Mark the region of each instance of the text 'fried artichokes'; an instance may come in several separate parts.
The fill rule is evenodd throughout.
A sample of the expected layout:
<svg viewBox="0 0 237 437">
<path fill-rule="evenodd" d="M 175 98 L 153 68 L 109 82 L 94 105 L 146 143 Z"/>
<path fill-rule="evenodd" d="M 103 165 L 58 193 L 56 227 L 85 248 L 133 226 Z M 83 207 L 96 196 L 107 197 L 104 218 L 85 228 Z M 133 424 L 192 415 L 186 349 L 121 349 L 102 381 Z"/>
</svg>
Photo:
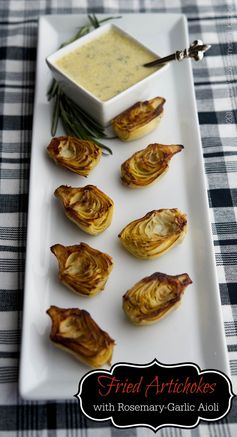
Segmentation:
<svg viewBox="0 0 237 437">
<path fill-rule="evenodd" d="M 61 136 L 53 138 L 47 148 L 49 156 L 53 159 L 55 163 L 60 165 L 78 174 L 83 176 L 87 176 L 93 168 L 97 165 L 100 160 L 102 153 L 101 149 L 94 142 L 90 140 L 83 140 L 75 137 L 67 136 Z"/>
<path fill-rule="evenodd" d="M 152 259 L 161 256 L 182 240 L 186 233 L 187 229 L 187 216 L 176 208 L 171 209 L 162 209 L 151 211 L 141 218 L 133 221 L 126 226 L 121 232 L 118 237 L 125 248 L 136 257 L 144 259 Z"/>
<path fill-rule="evenodd" d="M 153 130 L 157 125 L 163 115 L 163 107 L 166 100 L 162 97 L 155 97 L 155 98 L 142 102 L 138 102 L 120 114 L 112 120 L 112 126 L 115 133 L 121 140 L 125 141 L 129 141 L 134 140 L 140 138 L 144 136 Z"/>
<path fill-rule="evenodd" d="M 141 325 L 145 325 L 153 323 L 157 321 L 166 315 L 171 311 L 178 306 L 185 289 L 192 281 L 187 273 L 185 273 L 175 276 L 167 275 L 163 273 L 156 272 L 150 276 L 144 278 L 138 282 L 130 289 L 126 293 L 123 297 L 123 310 L 134 324 Z"/>
<path fill-rule="evenodd" d="M 113 200 L 109 198 L 106 194 L 93 185 L 88 185 L 81 188 L 75 188 L 63 185 L 62 185 L 55 190 L 55 196 L 60 199 L 64 206 L 67 217 L 84 231 L 92 235 L 96 235 L 102 232 L 111 224 L 113 212 L 114 204 Z"/>
<path fill-rule="evenodd" d="M 61 282 L 62 282 L 73 291 L 79 294 L 89 296 L 95 295 L 104 289 L 106 283 L 113 266 L 113 262 L 111 257 L 105 253 L 91 247 L 85 243 L 80 243 L 79 245 L 67 246 L 66 247 L 60 244 L 57 244 L 51 247 L 51 251 L 57 258 L 59 266 L 59 271 L 58 275 Z"/>
<path fill-rule="evenodd" d="M 124 184 L 129 187 L 134 188 L 139 188 L 144 187 L 152 183 L 165 173 L 168 169 L 169 165 L 169 162 L 173 156 L 175 154 L 179 152 L 183 149 L 183 145 L 166 145 L 155 143 L 149 145 L 144 149 L 139 151 L 134 154 L 127 160 L 121 165 L 121 179 Z"/>
<path fill-rule="evenodd" d="M 107 363 L 110 364 L 112 357 L 113 349 L 115 342 L 108 334 L 100 328 L 87 311 L 76 308 L 65 309 L 52 306 L 47 310 L 47 314 L 51 317 L 52 323 L 50 338 L 55 345 L 68 352 L 69 352 L 82 362 L 92 367 L 100 367 Z"/>
</svg>

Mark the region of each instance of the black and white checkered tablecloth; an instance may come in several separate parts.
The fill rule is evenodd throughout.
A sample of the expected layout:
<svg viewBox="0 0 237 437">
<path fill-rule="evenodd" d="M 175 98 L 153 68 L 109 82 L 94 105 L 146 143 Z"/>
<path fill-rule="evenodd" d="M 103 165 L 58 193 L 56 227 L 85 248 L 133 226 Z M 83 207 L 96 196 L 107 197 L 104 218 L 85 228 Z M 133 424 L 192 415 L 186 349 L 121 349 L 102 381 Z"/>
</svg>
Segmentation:
<svg viewBox="0 0 237 437">
<path fill-rule="evenodd" d="M 35 78 L 35 67 L 37 44 L 38 17 L 43 14 L 87 13 L 164 12 L 181 12 L 187 15 L 191 41 L 198 38 L 212 44 L 212 50 L 202 63 L 193 64 L 195 87 L 206 172 L 213 237 L 229 360 L 235 392 L 237 392 L 237 223 L 237 138 L 236 121 L 237 93 L 236 89 L 237 69 L 237 45 L 236 8 L 233 0 L 97 0 L 0 0 L 0 84 L 1 106 L 0 121 L 1 125 L 0 222 L 0 373 L 0 437 L 15 436 L 56 436 L 113 437 L 117 436 L 142 437 L 153 435 L 153 431 L 146 429 L 118 430 L 106 423 L 91 422 L 79 413 L 77 401 L 36 403 L 21 400 L 18 393 L 18 369 L 20 346 L 27 218 L 28 188 Z M 233 436 L 237 436 L 237 403 L 235 400 L 232 410 L 223 421 L 202 424 L 192 430 L 169 428 L 158 431 L 161 436 Z"/>
</svg>

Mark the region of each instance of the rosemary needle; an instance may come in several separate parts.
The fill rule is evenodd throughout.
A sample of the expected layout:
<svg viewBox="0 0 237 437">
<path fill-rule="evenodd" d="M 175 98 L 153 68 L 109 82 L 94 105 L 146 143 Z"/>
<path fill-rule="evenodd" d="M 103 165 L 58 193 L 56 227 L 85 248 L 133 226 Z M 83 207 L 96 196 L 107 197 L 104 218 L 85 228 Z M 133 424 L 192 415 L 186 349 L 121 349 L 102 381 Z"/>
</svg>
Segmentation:
<svg viewBox="0 0 237 437">
<path fill-rule="evenodd" d="M 112 154 L 112 150 L 99 141 L 100 138 L 109 138 L 102 127 L 79 107 L 76 103 L 66 96 L 59 86 L 55 79 L 53 79 L 47 92 L 48 100 L 54 99 L 53 113 L 52 115 L 51 132 L 52 136 L 56 135 L 59 119 L 61 120 L 63 128 L 67 135 L 75 136 L 81 139 L 93 140 L 103 150 L 103 154 L 106 155 Z M 98 28 L 102 23 L 118 17 L 108 17 L 100 20 L 94 15 L 88 15 L 89 23 L 81 27 L 75 35 L 61 44 L 60 48 L 65 46 L 80 38 L 90 32 L 94 28 Z"/>
</svg>

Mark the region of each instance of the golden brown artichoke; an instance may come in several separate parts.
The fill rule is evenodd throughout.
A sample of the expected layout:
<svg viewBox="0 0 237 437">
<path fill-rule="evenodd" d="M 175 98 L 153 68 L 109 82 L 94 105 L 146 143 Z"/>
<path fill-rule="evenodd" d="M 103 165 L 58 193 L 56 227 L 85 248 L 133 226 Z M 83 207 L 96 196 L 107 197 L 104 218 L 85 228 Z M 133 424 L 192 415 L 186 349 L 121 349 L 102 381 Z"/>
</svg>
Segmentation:
<svg viewBox="0 0 237 437">
<path fill-rule="evenodd" d="M 65 213 L 70 220 L 72 221 L 84 231 L 92 235 L 96 235 L 102 232 L 111 224 L 113 212 L 114 204 L 113 200 L 109 198 L 106 194 L 93 185 L 88 185 L 81 188 L 75 188 L 63 185 L 62 185 L 55 190 L 55 196 L 61 200 L 65 209 Z"/>
<path fill-rule="evenodd" d="M 144 149 L 139 151 L 134 154 L 127 160 L 121 165 L 121 179 L 124 184 L 129 187 L 134 188 L 140 188 L 149 185 L 159 178 L 167 171 L 169 166 L 169 162 L 173 156 L 175 154 L 179 152 L 183 149 L 183 145 L 166 145 L 154 143 L 149 145 Z"/>
<path fill-rule="evenodd" d="M 73 291 L 78 294 L 89 296 L 93 296 L 103 290 L 107 281 L 109 275 L 113 267 L 113 262 L 111 257 L 105 253 L 91 247 L 84 243 L 78 244 L 80 245 L 66 246 L 66 247 L 60 244 L 57 244 L 51 247 L 51 251 L 57 258 L 59 266 L 59 272 L 58 274 L 60 281 Z"/>
<path fill-rule="evenodd" d="M 131 253 L 138 258 L 147 259 L 152 259 L 162 255 L 168 251 L 184 238 L 187 230 L 187 216 L 176 208 L 171 209 L 161 209 L 152 211 L 148 213 L 142 218 L 135 220 L 130 223 L 122 230 L 118 236 L 124 247 Z"/>
<path fill-rule="evenodd" d="M 52 306 L 47 310 L 47 314 L 51 317 L 52 323 L 50 338 L 55 345 L 64 350 L 72 354 L 82 362 L 92 367 L 100 367 L 107 363 L 110 364 L 112 357 L 113 349 L 115 342 L 108 334 L 100 328 L 87 311 L 76 308 L 65 309 Z"/>
<path fill-rule="evenodd" d="M 102 153 L 101 149 L 97 145 L 97 144 L 90 140 L 83 140 L 75 137 L 67 136 L 62 136 L 53 138 L 47 148 L 49 156 L 53 159 L 55 163 L 60 165 L 78 174 L 83 176 L 87 176 L 93 168 L 97 165 L 100 160 Z"/>
<path fill-rule="evenodd" d="M 137 139 L 144 136 L 150 132 L 155 128 L 162 117 L 164 111 L 163 107 L 166 100 L 162 97 L 155 97 L 155 98 L 142 102 L 138 102 L 120 114 L 112 120 L 112 126 L 114 131 L 119 138 L 124 141 L 129 141 Z"/>
<path fill-rule="evenodd" d="M 149 276 L 144 278 L 138 282 L 130 289 L 126 293 L 123 297 L 123 310 L 134 324 L 141 325 L 151 324 L 159 320 L 179 305 L 180 302 L 185 289 L 192 281 L 187 273 L 184 273 L 179 275 L 173 276 L 157 272 Z"/>
</svg>

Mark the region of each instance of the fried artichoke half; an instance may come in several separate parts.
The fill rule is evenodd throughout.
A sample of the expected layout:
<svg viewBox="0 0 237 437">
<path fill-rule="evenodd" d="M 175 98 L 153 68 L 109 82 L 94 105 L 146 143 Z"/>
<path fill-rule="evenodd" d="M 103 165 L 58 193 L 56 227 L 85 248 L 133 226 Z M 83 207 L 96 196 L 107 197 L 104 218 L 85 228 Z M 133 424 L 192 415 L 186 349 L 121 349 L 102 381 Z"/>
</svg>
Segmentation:
<svg viewBox="0 0 237 437">
<path fill-rule="evenodd" d="M 157 272 L 149 276 L 144 278 L 138 282 L 130 289 L 126 293 L 123 297 L 123 310 L 132 322 L 137 325 L 144 325 L 151 324 L 161 319 L 178 306 L 180 302 L 185 289 L 192 281 L 187 273 L 184 273 L 179 275 L 173 276 L 158 272 Z"/>
<path fill-rule="evenodd" d="M 162 209 L 151 211 L 141 218 L 133 221 L 124 228 L 118 236 L 124 247 L 132 254 L 138 258 L 145 259 L 151 259 L 159 257 L 168 251 L 184 238 L 187 231 L 187 216 L 178 209 L 174 208 L 172 209 Z"/>
<path fill-rule="evenodd" d="M 163 115 L 163 107 L 166 100 L 162 97 L 155 97 L 155 98 L 142 102 L 138 102 L 120 114 L 112 120 L 112 126 L 115 133 L 122 141 L 129 141 L 134 140 L 140 138 L 144 136 L 153 130 L 157 125 Z"/>
<path fill-rule="evenodd" d="M 91 247 L 85 243 L 80 243 L 79 245 L 67 246 L 66 247 L 60 244 L 56 244 L 51 247 L 51 251 L 57 258 L 59 266 L 59 271 L 58 276 L 60 281 L 77 294 L 89 296 L 93 296 L 103 290 L 107 281 L 109 275 L 113 267 L 113 262 L 111 257 L 105 253 Z"/>
<path fill-rule="evenodd" d="M 121 165 L 121 180 L 123 184 L 131 188 L 141 188 L 149 185 L 159 178 L 167 171 L 169 166 L 169 162 L 174 155 L 179 152 L 183 149 L 183 145 L 166 145 L 156 143 L 148 145 L 145 149 L 139 151 L 134 154 L 127 160 Z"/>
<path fill-rule="evenodd" d="M 93 141 L 89 140 L 83 140 L 75 137 L 67 136 L 62 136 L 53 138 L 47 148 L 49 156 L 53 159 L 55 163 L 60 165 L 82 176 L 87 176 L 93 168 L 97 165 L 100 160 L 102 153 L 101 149 Z"/>
<path fill-rule="evenodd" d="M 96 235 L 102 232 L 111 224 L 113 212 L 114 204 L 113 200 L 109 198 L 106 194 L 93 185 L 88 185 L 81 188 L 75 188 L 63 185 L 62 185 L 56 189 L 54 194 L 62 203 L 65 209 L 66 216 L 84 231 L 92 235 Z"/>
<path fill-rule="evenodd" d="M 100 328 L 87 311 L 76 308 L 63 309 L 52 305 L 47 311 L 47 314 L 51 317 L 52 323 L 50 338 L 55 345 L 64 350 L 74 355 L 80 361 L 94 368 L 100 367 L 107 363 L 111 364 L 113 349 L 115 342 L 108 334 Z"/>
</svg>

